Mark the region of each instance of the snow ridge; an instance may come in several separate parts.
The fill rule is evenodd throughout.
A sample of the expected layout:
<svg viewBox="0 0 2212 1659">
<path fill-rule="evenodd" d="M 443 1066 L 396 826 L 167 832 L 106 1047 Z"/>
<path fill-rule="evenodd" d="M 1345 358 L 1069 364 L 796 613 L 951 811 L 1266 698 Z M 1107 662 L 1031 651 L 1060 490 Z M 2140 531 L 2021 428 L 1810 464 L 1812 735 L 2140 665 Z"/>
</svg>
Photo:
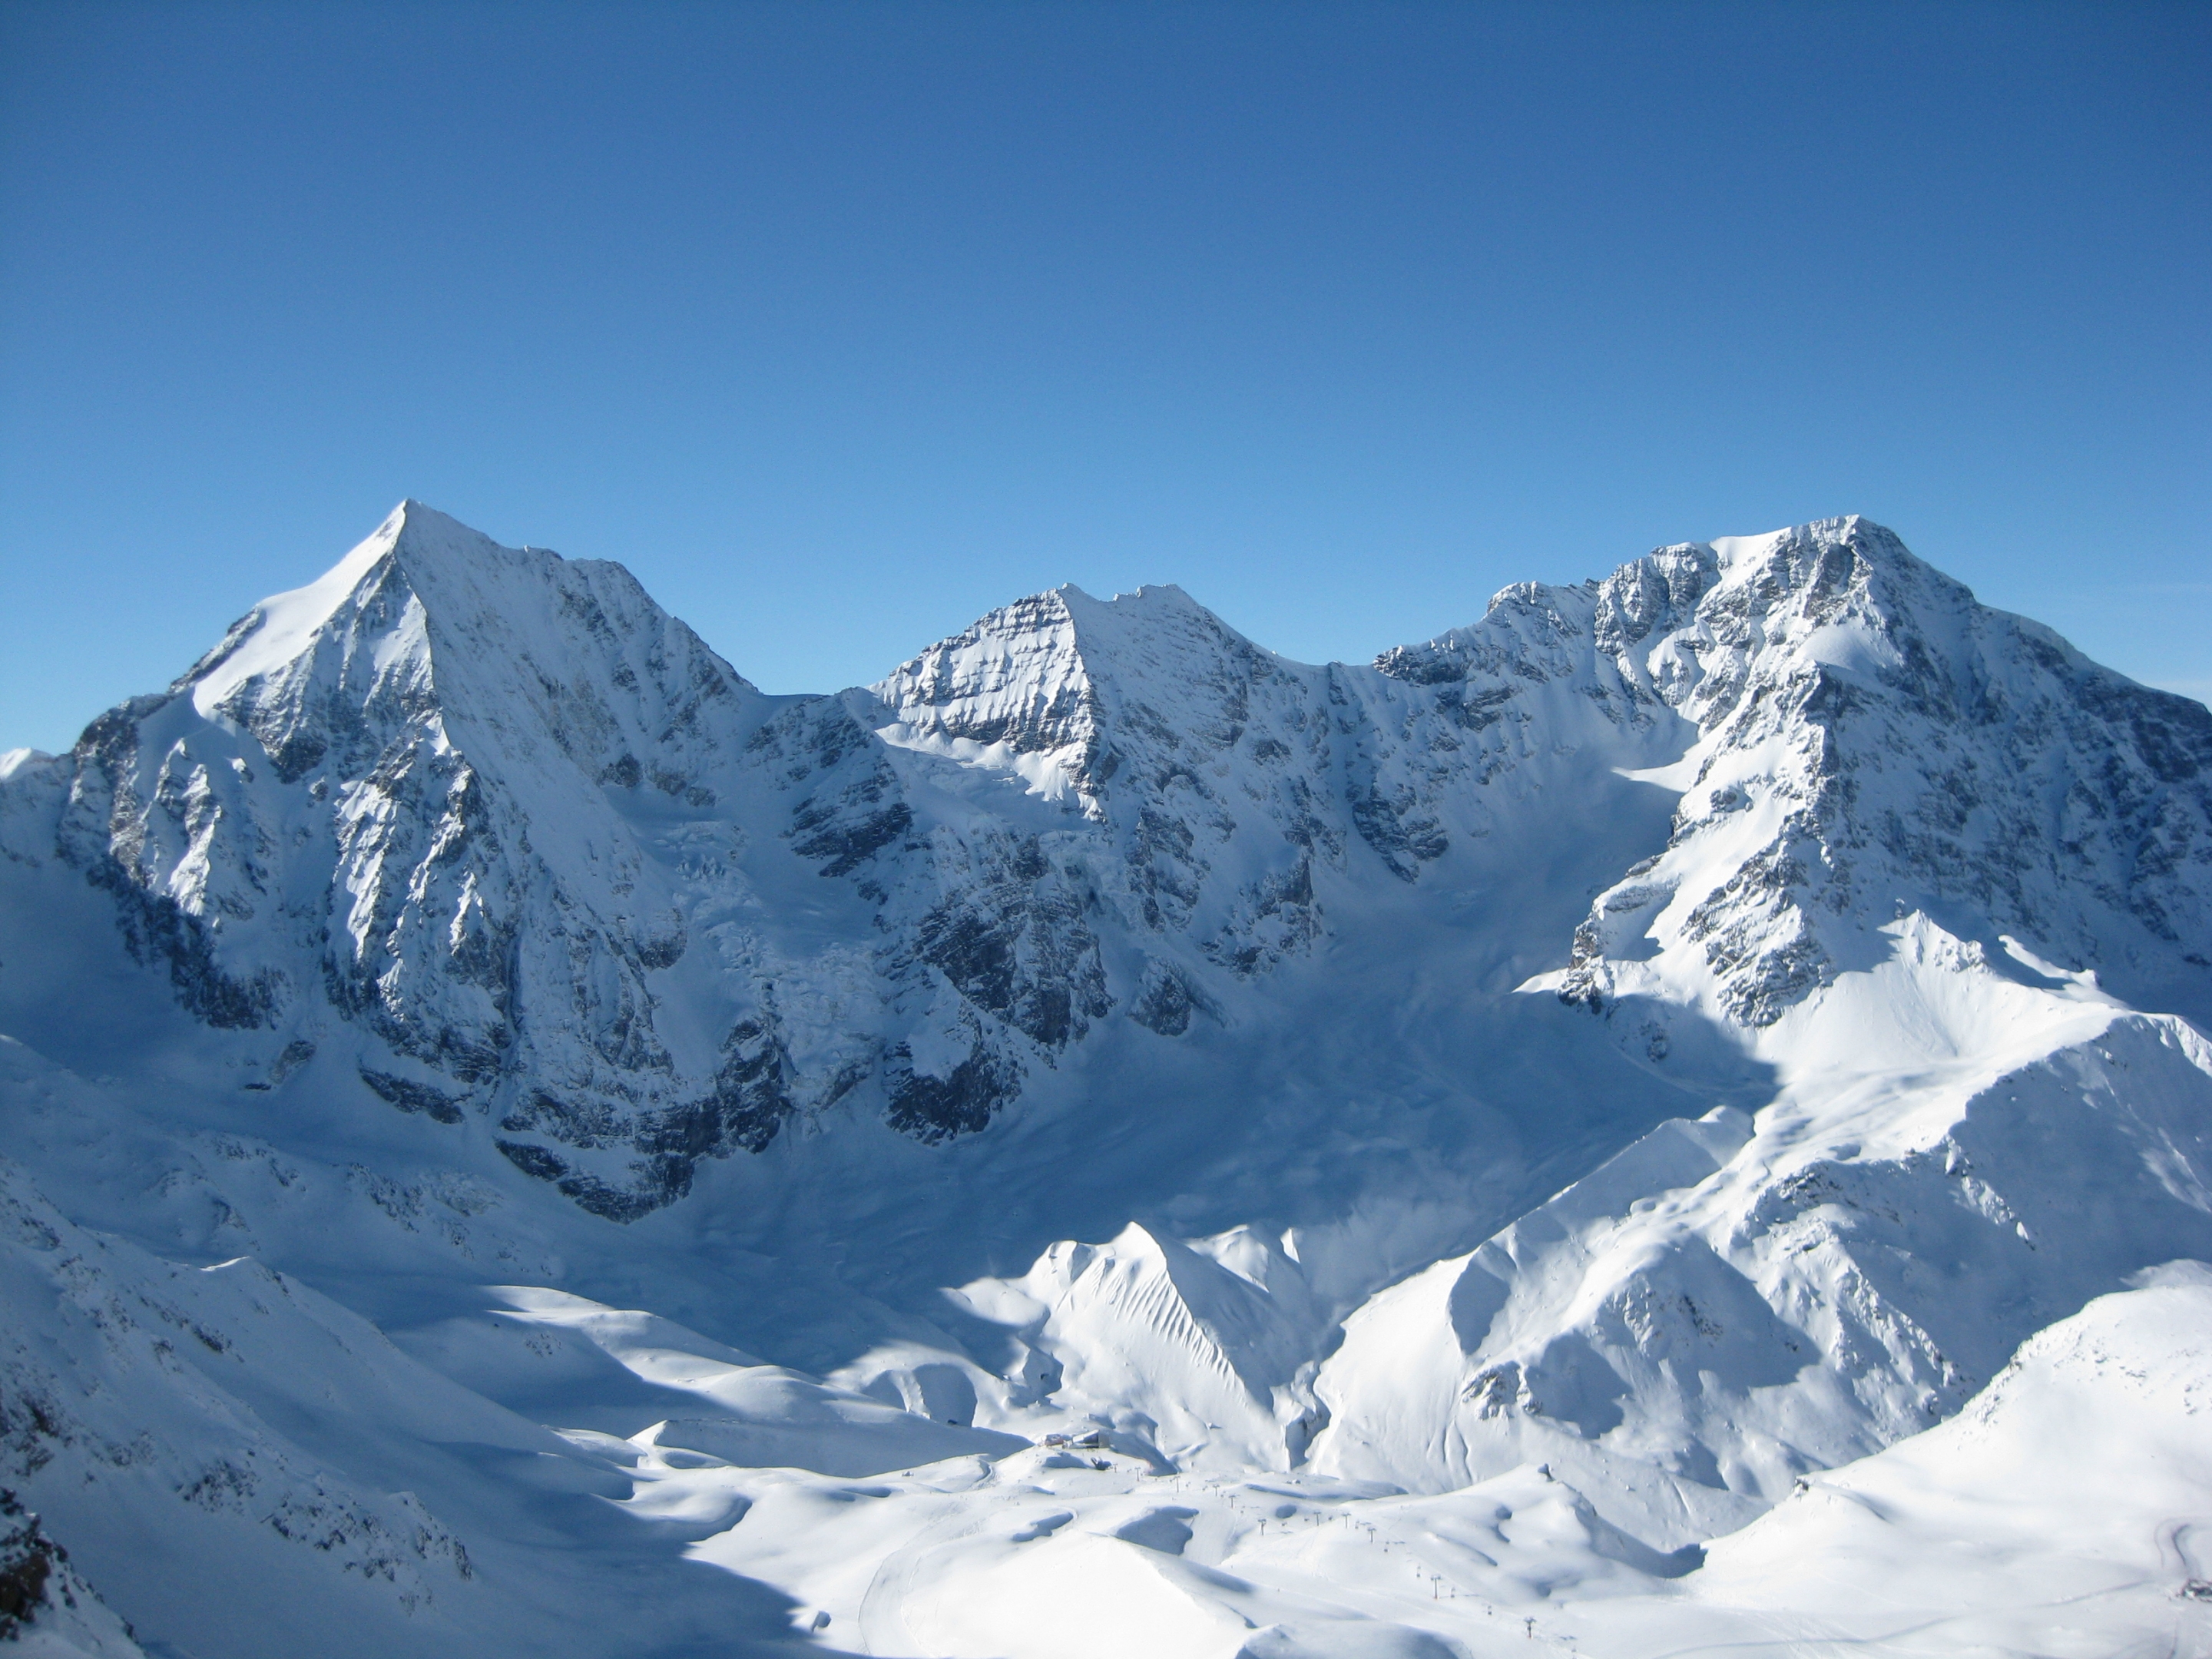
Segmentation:
<svg viewBox="0 0 2212 1659">
<path fill-rule="evenodd" d="M 2195 1458 L 2183 1383 L 2212 1236 L 2212 714 L 2097 667 L 2040 625 L 1991 611 L 1863 519 L 1661 549 L 1586 584 L 1508 587 L 1480 621 L 1360 665 L 1295 664 L 1246 640 L 1174 586 L 1098 599 L 1068 586 L 1003 607 L 863 689 L 764 696 L 614 566 L 505 547 L 410 501 L 315 583 L 258 605 L 172 688 L 100 715 L 70 754 L 0 759 L 0 1111 L 6 1112 L 0 1473 L 84 1567 L 38 1638 L 57 1652 L 134 1650 L 91 1586 L 168 1651 L 292 1652 L 334 1620 L 362 1653 L 695 1651 L 843 1644 L 878 1652 L 1484 1653 L 1500 1635 L 1657 1653 L 1771 1630 L 1765 1571 L 1824 1643 L 1908 1639 L 1774 1567 L 1818 1540 L 1857 1583 L 1983 1474 L 1973 1445 L 2148 1370 L 2159 1457 Z M 2205 1560 L 2178 1511 L 2148 1551 L 2112 1543 L 2081 1647 L 2158 1626 L 2188 1650 Z M 2023 1650 L 2025 1625 L 1975 1613 L 1905 1651 Z M 2014 1540 L 1974 1594 L 2020 1597 L 2039 1556 Z M 657 1586 L 635 1630 L 609 1623 L 612 1583 Z M 277 1594 L 248 1609 L 216 1590 L 233 1559 Z M 1881 1490 L 1884 1533 L 1835 1494 Z"/>
</svg>

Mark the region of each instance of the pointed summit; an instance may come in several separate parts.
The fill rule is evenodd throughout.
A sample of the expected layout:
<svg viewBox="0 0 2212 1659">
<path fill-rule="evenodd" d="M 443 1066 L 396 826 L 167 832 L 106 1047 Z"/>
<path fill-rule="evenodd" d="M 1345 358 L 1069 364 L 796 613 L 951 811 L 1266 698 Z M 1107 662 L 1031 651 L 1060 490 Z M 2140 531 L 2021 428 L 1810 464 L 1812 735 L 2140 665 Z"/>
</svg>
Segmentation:
<svg viewBox="0 0 2212 1659">
<path fill-rule="evenodd" d="M 243 684 L 276 675 L 311 650 L 318 636 L 349 611 L 358 611 L 372 594 L 386 590 L 396 569 L 408 586 L 436 588 L 464 582 L 512 573 L 518 565 L 558 560 L 558 556 L 535 550 L 508 550 L 454 519 L 410 498 L 398 505 L 374 531 L 313 582 L 263 599 L 229 629 L 223 639 L 176 684 L 176 691 L 190 690 L 201 715 L 211 717 Z"/>
<path fill-rule="evenodd" d="M 1233 743 L 1248 684 L 1277 661 L 1174 585 L 1152 585 L 1103 601 L 1066 583 L 989 613 L 963 632 L 929 648 L 869 689 L 896 715 L 900 741 L 988 763 L 994 750 L 1006 758 L 1040 756 L 1063 772 L 1094 816 L 1101 793 L 1121 765 L 1129 739 L 1171 730 L 1208 733 Z"/>
<path fill-rule="evenodd" d="M 273 672 L 297 659 L 353 594 L 390 556 L 403 534 L 413 501 L 404 501 L 372 532 L 313 582 L 265 598 L 230 627 L 223 639 L 179 678 L 173 690 L 191 692 L 196 709 L 209 718 L 246 683 Z"/>
<path fill-rule="evenodd" d="M 751 689 L 684 625 L 661 610 L 621 565 L 599 561 L 569 562 L 544 549 L 505 547 L 450 516 L 410 498 L 317 580 L 258 603 L 175 686 L 201 718 L 252 732 L 287 778 L 299 776 L 343 738 L 362 738 L 437 712 L 442 720 L 483 719 L 495 729 L 545 729 L 561 750 L 595 748 L 622 724 L 668 730 L 666 705 L 684 708 L 702 692 L 750 694 Z M 639 702 L 630 721 L 603 705 Z"/>
</svg>

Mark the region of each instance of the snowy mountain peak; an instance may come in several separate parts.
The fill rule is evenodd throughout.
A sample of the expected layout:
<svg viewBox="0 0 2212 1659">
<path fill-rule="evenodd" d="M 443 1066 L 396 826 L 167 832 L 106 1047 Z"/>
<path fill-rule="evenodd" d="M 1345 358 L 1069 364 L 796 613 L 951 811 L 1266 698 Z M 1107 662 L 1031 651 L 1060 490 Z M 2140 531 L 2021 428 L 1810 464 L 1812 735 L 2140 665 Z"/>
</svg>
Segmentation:
<svg viewBox="0 0 2212 1659">
<path fill-rule="evenodd" d="M 178 682 L 175 690 L 191 689 L 202 714 L 210 715 L 246 682 L 280 672 L 312 647 L 317 635 L 349 610 L 365 605 L 392 571 L 405 583 L 459 574 L 453 568 L 474 563 L 496 566 L 516 556 L 446 515 L 409 499 L 395 508 L 379 526 L 314 582 L 264 599 L 230 629 L 222 641 Z"/>
<path fill-rule="evenodd" d="M 1098 695 L 1078 637 L 1077 611 L 1096 612 L 1099 604 L 1071 586 L 1030 597 L 988 614 L 965 631 L 938 643 L 870 689 L 895 717 L 899 740 L 968 758 L 1036 757 L 1060 787 L 1072 787 L 1095 811 L 1104 744 Z"/>
<path fill-rule="evenodd" d="M 2212 1017 L 2212 975 L 2183 942 L 2212 933 L 2212 712 L 2093 665 L 2044 627 L 1978 605 L 1968 589 L 1921 562 L 1882 527 L 1852 517 L 1711 545 L 1720 578 L 1641 653 L 1652 686 L 1698 728 L 1698 740 L 1666 780 L 1686 792 L 1668 848 L 1600 899 L 1578 937 L 1570 994 L 1659 994 L 1710 1002 L 1730 1018 L 1762 1025 L 1851 965 L 1866 962 L 1886 910 L 1926 909 L 1987 940 L 2015 934 L 2046 957 L 2097 965 L 2140 1004 Z"/>
<path fill-rule="evenodd" d="M 1593 582 L 1506 588 L 1480 622 L 1360 666 L 1295 664 L 1257 647 L 1173 586 L 1098 600 L 1071 585 L 996 610 L 866 689 L 822 698 L 763 698 L 614 565 L 506 548 L 410 501 L 318 581 L 259 605 L 165 698 L 139 699 L 97 720 L 67 763 L 20 765 L 25 804 L 52 779 L 52 844 L 116 896 L 141 957 L 166 963 L 185 1006 L 218 1026 L 267 1031 L 277 1054 L 345 1031 L 370 1094 L 435 1121 L 495 1122 L 502 1155 L 602 1213 L 631 1217 L 683 1194 L 700 1163 L 768 1146 L 787 1123 L 850 1103 L 927 1142 L 979 1132 L 1027 1094 L 1056 1097 L 1071 1054 L 1116 1053 L 1129 1028 L 1171 1042 L 1259 1019 L 1322 962 L 1359 959 L 1450 908 L 1522 921 L 1437 935 L 1462 972 L 1499 989 L 1530 978 L 1589 1008 L 1629 1007 L 1650 1050 L 1685 1039 L 1676 1010 L 1753 1032 L 1884 953 L 1898 908 L 1925 910 L 1994 952 L 1998 932 L 2168 1008 L 2212 1003 L 2185 941 L 2208 929 L 2212 720 L 2086 663 L 2045 631 L 1986 610 L 1863 519 L 1658 550 Z M 44 805 L 13 812 L 35 848 Z"/>
<path fill-rule="evenodd" d="M 611 763 L 617 735 L 658 741 L 671 700 L 750 695 L 750 690 L 675 619 L 665 617 L 622 567 L 600 562 L 570 562 L 544 550 L 505 548 L 453 519 L 410 500 L 314 583 L 257 605 L 176 686 L 202 718 L 252 732 L 288 781 L 316 765 L 335 744 L 372 742 L 393 720 L 485 720 L 471 735 L 477 749 L 544 736 L 581 763 Z"/>
<path fill-rule="evenodd" d="M 2173 1257 L 2212 1255 L 2212 713 L 2096 667 L 2043 627 L 1990 611 L 1860 518 L 1659 549 L 1590 582 L 1507 587 L 1479 621 L 1360 665 L 1297 664 L 1260 648 L 1173 586 L 1100 599 L 1067 586 L 995 611 L 866 689 L 764 697 L 612 565 L 506 548 L 410 501 L 319 580 L 258 605 L 180 682 L 98 718 L 68 756 L 0 755 L 0 1477 L 45 1517 L 0 1514 L 0 1578 L 69 1547 L 155 1652 L 555 1655 L 793 1650 L 1419 1655 L 1576 1644 L 1629 1656 L 1767 1640 L 1773 1552 L 1939 1514 L 1913 1482 L 1987 1477 L 1982 1428 L 2027 1443 L 2078 1397 L 2187 1449 L 2202 1343 L 2144 1339 L 2212 1305 L 2186 1273 L 2008 1354 Z M 2155 1649 L 2212 1600 L 2212 1554 L 2179 1515 L 2195 1469 L 2106 1507 L 2128 1583 L 1985 1582 L 2034 1652 L 2063 1600 L 2084 1653 Z M 1906 1613 L 1861 1595 L 1795 1637 L 1827 1647 L 1893 1638 Z M 56 1575 L 29 1638 L 106 1639 L 88 1587 Z M 1912 1640 L 1944 1653 L 1953 1618 L 1911 1612 Z"/>
<path fill-rule="evenodd" d="M 1115 740 L 1118 727 L 1193 718 L 1216 723 L 1261 653 L 1176 586 L 1152 586 L 1100 601 L 1070 583 L 991 612 L 962 634 L 940 642 L 871 688 L 896 719 L 897 741 L 974 759 L 1037 757 L 1031 764 L 1050 796 L 1066 787 L 1092 817 L 1103 817 L 1102 795 L 1123 759 Z M 1164 714 L 1147 702 L 1181 692 L 1181 705 Z"/>
</svg>

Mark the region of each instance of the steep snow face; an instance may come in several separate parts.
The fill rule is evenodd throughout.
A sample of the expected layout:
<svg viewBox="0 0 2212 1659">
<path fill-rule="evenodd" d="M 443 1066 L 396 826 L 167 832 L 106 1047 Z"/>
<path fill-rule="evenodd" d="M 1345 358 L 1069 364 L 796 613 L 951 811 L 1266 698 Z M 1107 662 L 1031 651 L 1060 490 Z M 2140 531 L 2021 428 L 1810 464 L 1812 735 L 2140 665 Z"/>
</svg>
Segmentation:
<svg viewBox="0 0 2212 1659">
<path fill-rule="evenodd" d="M 738 781 L 744 740 L 772 707 L 614 566 L 503 548 L 411 502 L 316 584 L 259 605 L 167 695 L 136 700 L 95 721 L 64 763 L 51 847 L 40 848 L 15 802 L 23 852 L 58 855 L 113 895 L 134 955 L 166 966 L 181 1002 L 213 1027 L 272 1032 L 266 1082 L 275 1085 L 337 1039 L 343 1068 L 392 1105 L 445 1123 L 489 1109 L 507 1129 L 519 1162 L 566 1176 L 573 1197 L 615 1214 L 680 1190 L 697 1153 L 766 1144 L 787 1107 L 744 965 L 714 961 L 677 975 L 701 910 L 742 906 L 750 895 L 720 867 L 739 827 L 715 808 Z M 636 1167 L 570 1171 L 540 1145 L 540 1128 L 568 1148 L 622 1144 Z"/>
<path fill-rule="evenodd" d="M 70 1563 L 66 1550 L 46 1534 L 38 1515 L 25 1510 L 14 1492 L 0 1488 L 0 1638 L 15 1644 L 15 1650 L 33 1659 L 144 1659 L 126 1625 L 113 1613 Z"/>
<path fill-rule="evenodd" d="M 137 1606 L 167 1601 L 191 1609 L 185 1622 L 203 1623 L 237 1583 L 237 1562 L 268 1592 L 283 1584 L 304 1602 L 350 1593 L 355 1619 L 380 1624 L 387 1613 L 436 1615 L 446 1600 L 468 1596 L 472 1574 L 466 1551 L 442 1522 L 408 1495 L 395 1498 L 337 1476 L 329 1460 L 333 1441 L 350 1440 L 356 1461 L 368 1448 L 458 1436 L 517 1449 L 556 1443 L 532 1425 L 487 1423 L 483 1403 L 407 1361 L 362 1322 L 251 1261 L 198 1269 L 151 1259 L 125 1245 L 85 1233 L 50 1208 L 13 1164 L 0 1169 L 9 1323 L 1 1357 L 10 1481 L 37 1505 L 100 1588 Z M 276 1426 L 299 1414 L 289 1390 L 343 1384 L 349 1407 L 343 1425 L 326 1420 L 306 1447 Z M 301 1626 L 292 1636 L 323 1651 L 386 1651 L 373 1632 L 324 1633 Z M 182 1544 L 157 1553 L 133 1552 L 125 1541 L 133 1534 Z"/>
<path fill-rule="evenodd" d="M 878 732 L 886 742 L 1015 774 L 1045 800 L 1061 801 L 1073 793 L 1092 817 L 1102 817 L 1096 797 L 1113 768 L 1107 765 L 1098 690 L 1089 672 L 1075 619 L 1079 607 L 1093 629 L 1114 613 L 1070 586 L 995 611 L 961 635 L 940 642 L 872 689 L 898 720 Z M 1137 597 L 1179 643 L 1189 644 L 1190 623 L 1210 621 L 1176 590 L 1143 590 Z"/>
<path fill-rule="evenodd" d="M 1055 1056 L 1113 1016 L 1167 1039 L 1233 1020 L 1247 987 L 1348 940 L 1378 940 L 1408 908 L 1401 888 L 1443 885 L 1516 909 L 1515 881 L 1549 860 L 1559 818 L 1592 810 L 1631 826 L 1620 773 L 1674 758 L 1695 734 L 1657 700 L 1633 690 L 1588 636 L 1588 596 L 1535 594 L 1471 630 L 1487 670 L 1481 684 L 1433 687 L 1401 672 L 1293 664 L 1252 645 L 1175 587 L 1098 600 L 1068 587 L 999 611 L 872 687 L 874 714 L 843 699 L 890 750 L 822 807 L 821 849 L 836 872 L 871 862 L 861 890 L 891 896 L 887 912 L 925 983 L 957 991 L 969 1036 L 909 1083 L 890 1075 L 891 1120 L 927 1135 L 977 1128 Z"/>
<path fill-rule="evenodd" d="M 2201 703 L 2139 686 L 2089 662 L 2045 627 L 1984 608 L 1879 527 L 1848 519 L 1654 556 L 1680 577 L 1646 610 L 1674 626 L 1636 645 L 1660 694 L 1698 724 L 1699 741 L 1668 779 L 1685 791 L 1669 847 L 1598 899 L 1577 938 L 1567 993 L 1590 999 L 1645 994 L 1701 1000 L 1734 1021 L 1761 1026 L 1838 973 L 1881 958 L 1875 929 L 1898 914 L 1923 909 L 1972 938 L 2016 933 L 2040 956 L 2099 974 L 2129 1001 L 2212 1019 L 2212 716 Z M 1673 596 L 1703 585 L 1692 611 L 1680 616 Z"/>
</svg>

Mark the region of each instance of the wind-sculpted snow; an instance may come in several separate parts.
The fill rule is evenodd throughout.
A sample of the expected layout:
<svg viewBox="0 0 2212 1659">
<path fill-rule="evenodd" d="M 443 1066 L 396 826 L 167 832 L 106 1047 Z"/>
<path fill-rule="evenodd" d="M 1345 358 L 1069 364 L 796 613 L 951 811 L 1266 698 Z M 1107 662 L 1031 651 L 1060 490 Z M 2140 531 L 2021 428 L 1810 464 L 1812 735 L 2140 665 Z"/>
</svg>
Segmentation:
<svg viewBox="0 0 2212 1659">
<path fill-rule="evenodd" d="M 1296 1259 L 1279 1243 L 1241 1229 L 1218 1238 L 1179 1242 L 1133 1224 L 1107 1245 L 1056 1244 L 1019 1280 L 981 1280 L 959 1291 L 959 1301 L 981 1318 L 1017 1330 L 1028 1353 L 1048 1356 L 1030 1370 L 1030 1397 L 1007 1405 L 1047 1404 L 1054 1398 L 1095 1401 L 1111 1421 L 1112 1444 L 1158 1467 L 1283 1468 L 1300 1460 L 1316 1416 L 1311 1387 L 1315 1356 L 1329 1324 Z"/>
<path fill-rule="evenodd" d="M 2212 1273 L 2193 1261 L 2146 1270 L 2130 1291 L 2102 1297 L 2027 1341 L 1985 1389 L 1951 1421 L 1858 1463 L 1800 1482 L 1790 1498 L 1754 1525 L 1712 1546 L 1706 1567 L 1669 1591 L 1588 1610 L 1596 1618 L 1559 1621 L 1559 1633 L 1624 1652 L 1723 1651 L 1764 1656 L 1804 1650 L 1897 1654 L 2196 1654 L 2212 1647 L 2212 1516 L 2203 1501 L 2212 1479 Z"/>
<path fill-rule="evenodd" d="M 1764 1041 L 1797 1053 L 1778 1098 L 1753 1122 L 1732 1109 L 1661 1127 L 1466 1257 L 1447 1260 L 1380 1296 L 1354 1316 L 1316 1383 L 1332 1425 L 1314 1452 L 1317 1468 L 1438 1491 L 1541 1457 L 1560 1468 L 1638 1464 L 1764 1503 L 1785 1496 L 1799 1475 L 1859 1457 L 1953 1414 L 2034 1331 L 2169 1256 L 2212 1257 L 2212 1046 L 2183 1020 L 2121 1013 L 2101 1002 L 2064 1003 L 1993 975 L 1918 920 L 1893 928 L 1898 957 L 1787 1020 Z M 1872 1067 L 1844 1046 L 1877 1022 L 1919 1038 Z"/>
<path fill-rule="evenodd" d="M 2212 714 L 2097 668 L 2039 625 L 1991 611 L 1862 520 L 1662 550 L 1581 586 L 1509 587 L 1479 622 L 1359 666 L 1288 662 L 1169 586 L 1100 600 L 1066 587 L 998 610 L 868 687 L 802 698 L 760 694 L 615 566 L 507 549 L 410 502 L 316 583 L 259 605 L 173 688 L 102 714 L 70 755 L 0 757 L 1 1266 L 0 1449 L 0 1602 L 48 1563 L 20 1636 L 58 1653 L 151 1652 L 1378 1655 L 1731 1650 L 1776 1639 L 1919 1652 L 2033 1651 L 2038 1576 L 2080 1592 L 2051 1622 L 2078 1651 L 2201 1650 L 2202 1541 L 2163 1486 L 2106 1511 L 2078 1572 L 1959 1494 L 1990 1474 L 1960 1437 L 2110 1396 L 2151 1425 L 2110 1457 L 2193 1458 L 2181 1373 L 2212 1327 L 2183 1259 L 2212 1260 Z M 1808 1550 L 1863 1585 L 1948 1525 L 1997 1540 L 1954 1598 L 1914 1577 L 1910 1620 L 1865 1618 L 1798 1570 Z M 2102 1474 L 2051 1458 L 2051 1515 Z"/>
</svg>

